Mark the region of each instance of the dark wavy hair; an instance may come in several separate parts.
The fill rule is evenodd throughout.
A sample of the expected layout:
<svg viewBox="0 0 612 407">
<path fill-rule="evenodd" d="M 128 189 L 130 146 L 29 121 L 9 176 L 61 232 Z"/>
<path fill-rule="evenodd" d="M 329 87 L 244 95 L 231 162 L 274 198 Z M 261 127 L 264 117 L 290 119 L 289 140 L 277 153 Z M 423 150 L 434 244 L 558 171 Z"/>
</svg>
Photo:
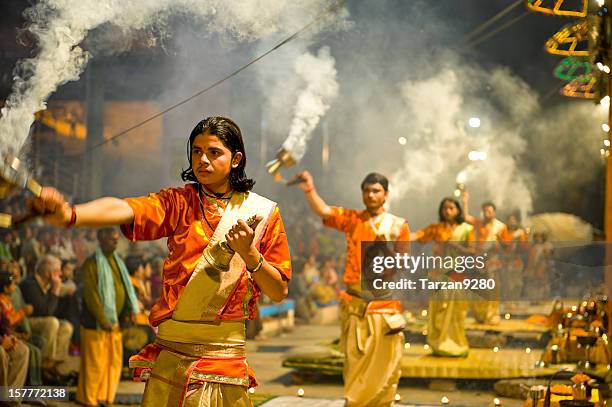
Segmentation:
<svg viewBox="0 0 612 407">
<path fill-rule="evenodd" d="M 388 190 L 388 186 L 389 182 L 387 178 L 383 175 L 378 173 L 370 173 L 366 175 L 361 184 L 361 190 L 363 191 L 366 185 L 380 183 L 386 193 Z"/>
<path fill-rule="evenodd" d="M 496 205 L 491 201 L 486 201 L 481 204 L 481 209 L 483 209 L 483 210 L 487 207 L 492 207 L 494 211 L 495 209 L 496 211 Z"/>
<path fill-rule="evenodd" d="M 454 204 L 458 210 L 458 214 L 455 218 L 455 223 L 459 224 L 463 223 L 465 221 L 462 208 L 459 202 L 455 198 L 449 197 L 444 197 L 440 203 L 438 211 L 439 219 L 440 222 L 444 222 L 445 220 L 442 212 L 445 202 L 450 202 Z"/>
<path fill-rule="evenodd" d="M 213 116 L 204 119 L 195 126 L 190 135 L 187 146 L 187 154 L 190 168 L 182 170 L 181 175 L 182 180 L 186 182 L 192 182 L 199 183 L 193 171 L 192 165 L 191 152 L 194 140 L 199 135 L 205 133 L 218 137 L 226 148 L 230 150 L 233 158 L 237 152 L 241 152 L 243 157 L 237 167 L 231 169 L 229 176 L 230 185 L 232 189 L 238 192 L 245 192 L 249 191 L 253 188 L 255 181 L 247 177 L 245 169 L 246 165 L 246 154 L 241 131 L 237 124 L 229 118 L 218 116 Z"/>
</svg>

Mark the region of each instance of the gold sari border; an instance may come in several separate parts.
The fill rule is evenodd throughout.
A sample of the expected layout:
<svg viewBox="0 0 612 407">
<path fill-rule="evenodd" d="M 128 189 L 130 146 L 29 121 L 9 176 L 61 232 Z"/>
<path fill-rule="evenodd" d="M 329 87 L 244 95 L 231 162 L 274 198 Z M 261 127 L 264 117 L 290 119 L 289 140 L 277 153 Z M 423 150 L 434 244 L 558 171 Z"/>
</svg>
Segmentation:
<svg viewBox="0 0 612 407">
<path fill-rule="evenodd" d="M 205 357 L 218 357 L 223 358 L 246 357 L 246 348 L 244 343 L 240 344 L 209 343 L 197 344 L 189 344 L 170 341 L 159 338 L 157 338 L 155 343 L 165 350 L 185 356 L 197 359 Z"/>
<path fill-rule="evenodd" d="M 191 373 L 191 377 L 195 379 L 202 380 L 208 382 L 214 382 L 218 383 L 225 384 L 237 385 L 247 387 L 249 386 L 249 380 L 244 378 L 238 378 L 219 375 L 213 374 L 206 374 L 195 371 Z"/>
</svg>

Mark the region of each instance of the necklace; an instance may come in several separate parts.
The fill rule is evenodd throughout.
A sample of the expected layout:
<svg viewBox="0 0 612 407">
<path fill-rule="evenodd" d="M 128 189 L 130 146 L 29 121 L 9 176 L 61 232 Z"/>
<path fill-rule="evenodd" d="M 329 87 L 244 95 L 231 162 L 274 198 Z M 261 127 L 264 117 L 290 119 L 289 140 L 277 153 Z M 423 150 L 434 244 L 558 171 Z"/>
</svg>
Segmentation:
<svg viewBox="0 0 612 407">
<path fill-rule="evenodd" d="M 216 194 L 212 193 L 214 194 L 207 193 L 205 189 L 203 188 L 201 184 L 200 183 L 199 188 L 204 195 L 210 198 L 217 200 L 227 200 L 231 199 L 232 195 L 233 195 L 234 191 L 230 191 L 232 192 L 226 197 L 221 196 L 221 197 Z M 227 194 L 227 192 L 226 192 L 221 195 L 223 195 Z"/>
<path fill-rule="evenodd" d="M 228 201 L 233 197 L 234 191 L 231 191 L 228 196 L 224 197 L 220 197 L 207 193 L 200 184 L 200 191 L 204 196 L 206 200 L 214 205 L 219 213 L 223 215 L 226 206 Z M 201 195 L 199 195 L 201 204 L 203 204 L 201 199 Z"/>
<path fill-rule="evenodd" d="M 370 216 L 369 222 L 374 232 L 377 237 L 381 234 L 380 232 L 380 228 L 382 224 L 384 218 L 385 212 L 382 213 L 371 217 Z"/>
<path fill-rule="evenodd" d="M 204 195 L 207 201 L 213 204 L 216 208 L 220 215 L 223 216 L 225 208 L 221 204 L 219 201 L 229 201 L 233 195 L 234 191 L 233 191 L 226 197 L 219 197 L 205 193 L 200 183 L 198 186 L 198 196 L 201 213 L 204 220 L 213 233 L 215 229 L 211 224 L 208 219 L 206 215 L 206 206 L 202 199 L 202 195 Z"/>
</svg>

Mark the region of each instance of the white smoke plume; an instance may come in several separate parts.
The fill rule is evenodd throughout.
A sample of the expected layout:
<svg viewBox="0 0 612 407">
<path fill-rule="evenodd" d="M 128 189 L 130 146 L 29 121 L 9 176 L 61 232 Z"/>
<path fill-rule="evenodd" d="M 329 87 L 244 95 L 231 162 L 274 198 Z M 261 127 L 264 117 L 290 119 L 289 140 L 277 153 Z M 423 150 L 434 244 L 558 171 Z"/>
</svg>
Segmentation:
<svg viewBox="0 0 612 407">
<path fill-rule="evenodd" d="M 463 171 L 466 185 L 472 196 L 485 200 L 492 200 L 500 207 L 520 211 L 524 216 L 533 208 L 528 175 L 519 168 L 516 160 L 525 150 L 527 142 L 520 136 L 521 124 L 539 109 L 536 97 L 525 83 L 505 69 L 497 68 L 490 72 L 464 65 L 445 68 L 435 75 L 419 81 L 407 80 L 400 87 L 407 110 L 405 120 L 407 128 L 411 128 L 413 134 L 409 135 L 402 166 L 390 177 L 393 187 L 392 204 L 403 197 L 417 194 L 428 196 L 434 195 L 434 189 L 455 179 L 457 174 Z M 470 151 L 486 152 L 486 160 L 472 162 L 467 158 Z M 469 128 L 468 123 L 469 117 L 480 117 L 482 124 L 480 128 Z M 449 183 L 447 196 L 451 194 L 453 185 Z M 479 206 L 473 204 L 472 212 Z"/>
<path fill-rule="evenodd" d="M 154 1 L 142 0 L 121 1 L 117 0 L 42 0 L 26 11 L 28 29 L 37 39 L 38 51 L 36 57 L 19 62 L 12 92 L 1 112 L 0 125 L 0 154 L 10 150 L 17 152 L 23 147 L 36 112 L 45 108 L 46 99 L 62 84 L 78 79 L 91 55 L 80 47 L 89 31 L 110 23 L 121 31 L 128 32 L 154 26 L 164 27 L 169 16 L 180 14 L 199 17 L 209 33 L 216 33 L 241 41 L 249 41 L 275 34 L 281 35 L 292 31 L 302 22 L 304 15 L 316 15 L 329 4 L 321 0 L 311 0 L 297 5 L 288 0 L 158 0 Z"/>
<path fill-rule="evenodd" d="M 316 55 L 306 53 L 299 56 L 295 62 L 295 71 L 303 80 L 306 84 L 305 88 L 299 95 L 294 110 L 294 115 L 288 137 L 283 144 L 283 148 L 292 152 L 293 158 L 299 161 L 305 154 L 308 142 L 313 131 L 330 107 L 331 103 L 338 96 L 338 84 L 336 78 L 335 60 L 330 54 L 329 47 L 322 47 Z"/>
</svg>

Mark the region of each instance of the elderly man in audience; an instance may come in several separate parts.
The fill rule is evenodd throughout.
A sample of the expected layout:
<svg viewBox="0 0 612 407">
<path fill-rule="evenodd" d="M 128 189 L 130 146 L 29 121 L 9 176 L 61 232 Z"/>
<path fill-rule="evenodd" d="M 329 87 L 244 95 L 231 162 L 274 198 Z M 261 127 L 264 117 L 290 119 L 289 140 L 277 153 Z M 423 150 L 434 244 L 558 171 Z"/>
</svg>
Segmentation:
<svg viewBox="0 0 612 407">
<path fill-rule="evenodd" d="M 43 360 L 43 369 L 53 369 L 67 358 L 70 341 L 73 333 L 73 327 L 68 321 L 60 320 L 54 316 L 57 309 L 62 284 L 61 275 L 61 261 L 53 255 L 44 255 L 36 265 L 35 274 L 25 279 L 20 285 L 25 302 L 33 306 L 33 312 L 29 319 L 33 335 L 39 335 L 47 338 L 47 342 L 42 350 Z"/>
</svg>

